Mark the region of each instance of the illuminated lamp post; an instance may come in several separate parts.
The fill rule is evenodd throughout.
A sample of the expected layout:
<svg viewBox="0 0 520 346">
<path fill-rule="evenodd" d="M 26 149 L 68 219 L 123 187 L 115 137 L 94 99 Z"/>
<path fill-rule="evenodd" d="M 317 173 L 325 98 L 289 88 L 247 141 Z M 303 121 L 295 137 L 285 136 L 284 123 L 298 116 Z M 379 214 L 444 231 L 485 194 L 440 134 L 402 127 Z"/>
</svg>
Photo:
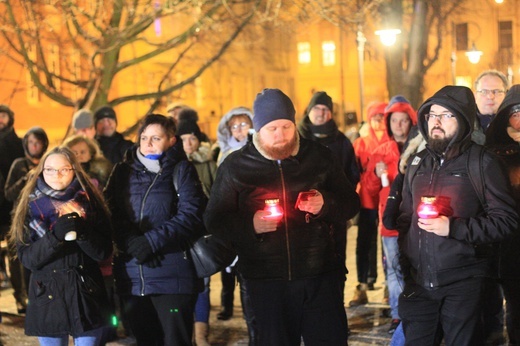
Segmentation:
<svg viewBox="0 0 520 346">
<path fill-rule="evenodd" d="M 480 59 L 483 54 L 483 52 L 477 49 L 474 42 L 473 41 L 472 49 L 466 52 L 465 54 L 468 58 L 471 64 L 477 64 L 480 60 Z"/>
<path fill-rule="evenodd" d="M 399 29 L 383 29 L 385 30 L 381 30 L 375 31 L 375 34 L 379 36 L 382 43 L 384 45 L 389 47 L 395 44 L 397 39 L 397 35 L 401 34 L 401 30 Z"/>
</svg>

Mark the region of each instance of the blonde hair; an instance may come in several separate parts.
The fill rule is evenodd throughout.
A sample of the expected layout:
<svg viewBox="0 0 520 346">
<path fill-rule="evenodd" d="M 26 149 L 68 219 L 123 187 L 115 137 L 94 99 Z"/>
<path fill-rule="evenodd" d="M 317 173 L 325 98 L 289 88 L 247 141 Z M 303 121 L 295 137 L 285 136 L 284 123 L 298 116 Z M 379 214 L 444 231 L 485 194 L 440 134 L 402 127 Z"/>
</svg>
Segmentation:
<svg viewBox="0 0 520 346">
<path fill-rule="evenodd" d="M 96 141 L 87 137 L 80 135 L 76 135 L 66 138 L 62 144 L 62 145 L 70 149 L 74 146 L 81 143 L 85 143 L 88 147 L 91 156 L 91 160 L 96 158 L 103 157 L 104 157 L 99 146 Z"/>
<path fill-rule="evenodd" d="M 101 194 L 92 184 L 89 177 L 77 160 L 75 155 L 68 147 L 60 146 L 47 151 L 33 172 L 22 191 L 16 206 L 11 226 L 9 233 L 9 237 L 13 244 L 18 243 L 24 243 L 28 230 L 25 226 L 26 217 L 29 209 L 30 196 L 36 186 L 38 178 L 42 176 L 43 168 L 47 158 L 52 155 L 63 155 L 71 165 L 74 170 L 76 177 L 82 188 L 86 193 L 91 205 L 96 211 L 104 213 L 107 218 L 110 214 L 109 210 Z"/>
</svg>

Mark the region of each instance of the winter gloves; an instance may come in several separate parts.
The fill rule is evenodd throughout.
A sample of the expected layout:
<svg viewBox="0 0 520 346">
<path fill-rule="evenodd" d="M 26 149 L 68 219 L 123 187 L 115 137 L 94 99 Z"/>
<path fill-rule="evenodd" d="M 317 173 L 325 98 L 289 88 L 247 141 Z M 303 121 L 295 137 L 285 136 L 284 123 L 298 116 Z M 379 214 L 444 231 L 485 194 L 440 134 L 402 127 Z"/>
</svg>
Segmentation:
<svg viewBox="0 0 520 346">
<path fill-rule="evenodd" d="M 160 259 L 157 254 L 154 254 L 151 246 L 145 235 L 140 236 L 134 236 L 129 238 L 127 244 L 127 253 L 133 257 L 137 259 L 137 264 L 141 264 L 147 266 L 151 268 L 155 268 L 161 265 Z"/>
<path fill-rule="evenodd" d="M 85 221 L 78 213 L 74 212 L 67 214 L 63 215 L 58 218 L 54 226 L 53 232 L 55 237 L 60 241 L 69 240 L 74 240 L 77 238 L 71 239 L 69 238 L 70 234 L 66 237 L 67 233 L 72 232 L 76 232 L 76 237 L 79 238 L 84 234 L 85 230 Z"/>
</svg>

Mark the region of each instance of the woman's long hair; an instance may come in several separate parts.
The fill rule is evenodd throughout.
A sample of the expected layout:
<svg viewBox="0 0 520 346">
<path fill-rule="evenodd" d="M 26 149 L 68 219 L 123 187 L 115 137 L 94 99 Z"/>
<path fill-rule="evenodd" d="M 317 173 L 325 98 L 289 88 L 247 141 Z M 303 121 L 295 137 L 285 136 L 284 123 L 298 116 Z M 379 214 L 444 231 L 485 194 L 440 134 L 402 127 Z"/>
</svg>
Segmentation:
<svg viewBox="0 0 520 346">
<path fill-rule="evenodd" d="M 93 209 L 104 214 L 108 219 L 110 214 L 109 210 L 101 194 L 92 184 L 88 176 L 83 169 L 81 165 L 77 160 L 75 154 L 69 148 L 62 146 L 54 148 L 46 153 L 42 158 L 27 182 L 21 193 L 20 197 L 17 202 L 9 234 L 14 243 L 24 243 L 26 232 L 29 233 L 25 228 L 25 223 L 29 207 L 30 195 L 35 189 L 38 178 L 43 176 L 43 168 L 47 158 L 51 155 L 59 154 L 64 156 L 71 165 L 74 170 L 75 176 L 78 180 L 82 188 L 86 193 L 92 208 Z"/>
</svg>

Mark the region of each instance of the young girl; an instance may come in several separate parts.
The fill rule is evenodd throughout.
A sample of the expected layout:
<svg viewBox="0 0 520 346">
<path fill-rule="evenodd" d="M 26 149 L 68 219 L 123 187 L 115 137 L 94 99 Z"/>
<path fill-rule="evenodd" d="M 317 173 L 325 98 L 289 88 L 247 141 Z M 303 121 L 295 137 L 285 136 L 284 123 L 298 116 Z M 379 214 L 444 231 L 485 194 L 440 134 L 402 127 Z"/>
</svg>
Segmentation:
<svg viewBox="0 0 520 346">
<path fill-rule="evenodd" d="M 97 346 L 103 328 L 108 322 L 108 316 L 105 310 L 106 305 L 106 295 L 98 262 L 108 257 L 112 250 L 109 212 L 100 194 L 92 184 L 73 153 L 68 148 L 58 147 L 50 151 L 43 157 L 23 190 L 14 215 L 10 235 L 15 243 L 20 262 L 32 272 L 29 287 L 29 303 L 27 309 L 24 332 L 28 335 L 37 336 L 41 345 L 68 345 L 68 336 L 72 334 L 76 345 Z"/>
</svg>

